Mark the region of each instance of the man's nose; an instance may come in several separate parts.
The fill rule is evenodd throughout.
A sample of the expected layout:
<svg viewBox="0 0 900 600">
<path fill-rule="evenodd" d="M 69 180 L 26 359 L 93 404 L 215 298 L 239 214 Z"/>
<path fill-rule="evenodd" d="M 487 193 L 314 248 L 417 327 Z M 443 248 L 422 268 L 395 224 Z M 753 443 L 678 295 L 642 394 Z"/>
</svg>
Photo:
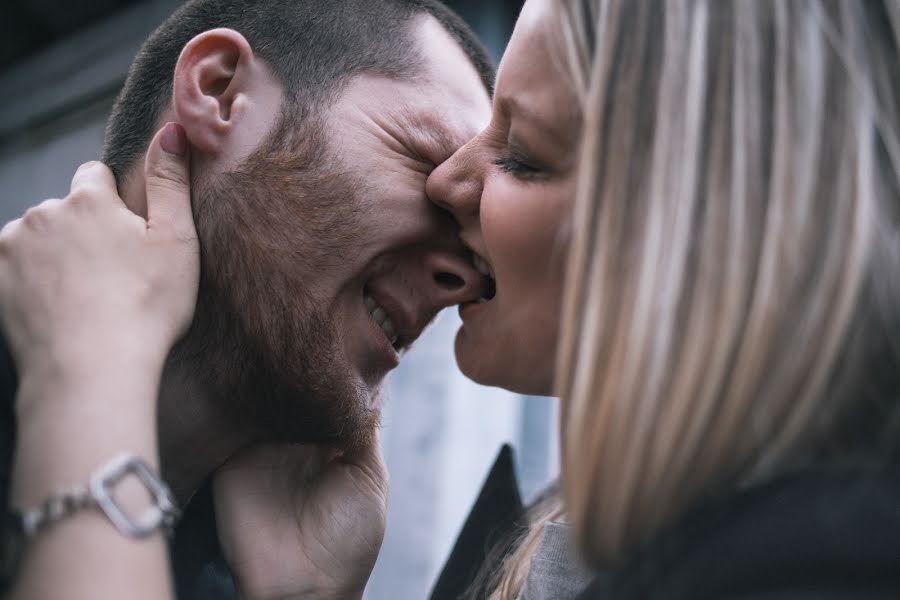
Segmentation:
<svg viewBox="0 0 900 600">
<path fill-rule="evenodd" d="M 484 294 L 487 284 L 484 277 L 474 269 L 471 263 L 461 252 L 441 251 L 434 251 L 427 254 L 424 261 L 424 270 L 423 275 L 427 280 L 423 282 L 431 304 L 437 309 L 466 302 L 475 301 Z"/>
<path fill-rule="evenodd" d="M 475 138 L 461 148 L 450 158 L 437 167 L 428 178 L 426 185 L 426 194 L 433 203 L 450 212 L 463 229 L 476 225 L 480 208 L 480 202 L 483 185 L 484 166 L 479 158 L 480 138 Z"/>
</svg>

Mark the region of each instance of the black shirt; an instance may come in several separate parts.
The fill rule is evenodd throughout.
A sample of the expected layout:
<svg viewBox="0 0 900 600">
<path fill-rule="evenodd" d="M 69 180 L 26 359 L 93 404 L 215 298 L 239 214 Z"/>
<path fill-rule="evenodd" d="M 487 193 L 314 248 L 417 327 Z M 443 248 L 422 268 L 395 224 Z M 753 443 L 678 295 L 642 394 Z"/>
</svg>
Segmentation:
<svg viewBox="0 0 900 600">
<path fill-rule="evenodd" d="M 15 367 L 4 339 L 0 336 L 0 492 L 3 501 L 8 507 L 13 454 L 15 446 L 15 428 L 14 401 L 18 383 Z"/>
</svg>

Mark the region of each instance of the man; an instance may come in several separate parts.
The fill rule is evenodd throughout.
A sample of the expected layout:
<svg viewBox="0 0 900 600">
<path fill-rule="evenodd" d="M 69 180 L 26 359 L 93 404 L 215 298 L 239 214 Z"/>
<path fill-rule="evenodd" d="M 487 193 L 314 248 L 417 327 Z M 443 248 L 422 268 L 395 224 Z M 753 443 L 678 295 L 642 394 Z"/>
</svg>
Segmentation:
<svg viewBox="0 0 900 600">
<path fill-rule="evenodd" d="M 193 207 L 201 249 L 201 283 L 194 324 L 166 364 L 159 401 L 159 429 L 163 476 L 184 504 L 214 471 L 240 450 L 270 442 L 324 443 L 351 452 L 368 444 L 377 424 L 379 388 L 383 378 L 440 308 L 479 298 L 484 284 L 461 250 L 451 220 L 432 207 L 423 194 L 426 175 L 483 126 L 489 113 L 490 65 L 476 39 L 458 18 L 434 0 L 259 1 L 201 0 L 186 3 L 150 37 L 136 59 L 110 119 L 103 159 L 115 173 L 123 200 L 135 213 L 146 214 L 142 160 L 153 133 L 168 120 L 181 123 L 191 144 Z M 181 597 L 226 593 L 199 575 L 214 556 L 210 499 L 204 492 L 191 503 L 175 545 L 176 574 Z M 236 486 L 219 486 L 225 495 Z"/>
</svg>

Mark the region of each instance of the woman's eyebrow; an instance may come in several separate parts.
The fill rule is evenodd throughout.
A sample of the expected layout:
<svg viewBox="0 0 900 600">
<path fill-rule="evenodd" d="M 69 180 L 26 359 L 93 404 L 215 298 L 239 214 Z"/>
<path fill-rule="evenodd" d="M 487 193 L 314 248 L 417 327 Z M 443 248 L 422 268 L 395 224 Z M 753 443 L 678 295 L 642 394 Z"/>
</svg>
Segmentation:
<svg viewBox="0 0 900 600">
<path fill-rule="evenodd" d="M 570 143 L 567 135 L 558 127 L 552 125 L 546 115 L 530 106 L 516 97 L 506 96 L 499 99 L 501 107 L 511 122 L 515 120 L 523 124 L 527 123 L 527 127 L 536 138 L 546 139 L 552 144 L 559 147 L 568 147 Z"/>
</svg>

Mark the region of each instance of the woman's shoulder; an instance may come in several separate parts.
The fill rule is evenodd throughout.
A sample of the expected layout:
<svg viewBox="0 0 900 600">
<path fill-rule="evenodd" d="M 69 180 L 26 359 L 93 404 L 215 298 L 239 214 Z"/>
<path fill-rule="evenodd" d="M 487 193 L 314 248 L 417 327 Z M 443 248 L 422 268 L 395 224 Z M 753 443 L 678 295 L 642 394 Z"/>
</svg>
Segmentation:
<svg viewBox="0 0 900 600">
<path fill-rule="evenodd" d="M 552 521 L 544 525 L 541 541 L 532 559 L 519 600 L 570 600 L 578 597 L 581 591 L 592 582 L 594 575 L 579 558 L 575 550 L 569 524 Z"/>
<path fill-rule="evenodd" d="M 900 468 L 872 472 L 850 471 L 809 471 L 737 493 L 722 501 L 705 506 L 654 540 L 608 582 L 597 582 L 582 598 L 663 598 L 667 600 L 715 598 L 769 599 L 782 598 L 867 599 L 900 597 Z"/>
</svg>

